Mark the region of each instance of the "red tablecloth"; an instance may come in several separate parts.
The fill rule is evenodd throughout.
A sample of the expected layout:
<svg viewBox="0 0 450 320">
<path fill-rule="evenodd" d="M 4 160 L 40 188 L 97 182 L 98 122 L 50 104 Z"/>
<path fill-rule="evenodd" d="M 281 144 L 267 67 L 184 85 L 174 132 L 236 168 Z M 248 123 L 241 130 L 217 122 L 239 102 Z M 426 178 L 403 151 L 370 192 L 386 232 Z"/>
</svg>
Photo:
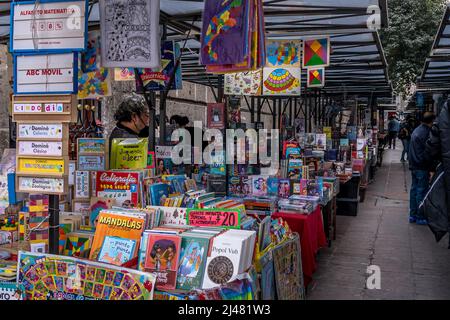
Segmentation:
<svg viewBox="0 0 450 320">
<path fill-rule="evenodd" d="M 319 249 L 326 246 L 327 242 L 324 230 L 321 210 L 319 205 L 316 210 L 309 215 L 287 213 L 277 212 L 272 214 L 272 218 L 281 218 L 286 221 L 293 232 L 297 232 L 300 237 L 302 261 L 302 267 L 304 276 L 305 286 L 306 288 L 311 281 L 316 268 L 316 255 Z"/>
</svg>

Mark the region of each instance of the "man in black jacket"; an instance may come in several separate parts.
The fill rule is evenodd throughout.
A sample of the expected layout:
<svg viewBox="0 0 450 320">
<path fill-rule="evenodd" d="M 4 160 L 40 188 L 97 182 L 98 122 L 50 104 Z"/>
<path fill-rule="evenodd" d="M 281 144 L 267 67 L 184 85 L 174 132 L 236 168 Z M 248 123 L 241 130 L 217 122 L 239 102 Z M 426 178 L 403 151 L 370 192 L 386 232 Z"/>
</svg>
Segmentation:
<svg viewBox="0 0 450 320">
<path fill-rule="evenodd" d="M 428 140 L 426 144 L 425 154 L 426 160 L 432 167 L 433 171 L 437 164 L 441 162 L 444 173 L 443 175 L 444 179 L 444 187 L 442 191 L 442 198 L 438 197 L 442 202 L 434 204 L 436 208 L 447 208 L 447 212 L 441 212 L 442 215 L 447 215 L 447 231 L 450 232 L 450 155 L 450 98 L 444 105 L 438 117 L 436 122 L 433 126 Z M 443 229 L 445 229 L 445 223 L 439 226 Z M 450 248 L 450 238 L 449 240 L 449 250 Z M 440 188 L 437 192 L 441 192 Z M 445 220 L 438 220 L 440 221 L 446 221 Z"/>
<path fill-rule="evenodd" d="M 412 177 L 412 183 L 410 191 L 410 222 L 419 224 L 420 225 L 427 225 L 426 217 L 420 216 L 418 208 L 420 204 L 423 200 L 429 188 L 430 169 L 430 165 L 425 155 L 426 142 L 427 142 L 433 122 L 435 118 L 434 114 L 430 112 L 424 112 L 421 125 L 414 130 L 411 136 L 410 146 L 408 154 L 409 166 Z"/>
</svg>

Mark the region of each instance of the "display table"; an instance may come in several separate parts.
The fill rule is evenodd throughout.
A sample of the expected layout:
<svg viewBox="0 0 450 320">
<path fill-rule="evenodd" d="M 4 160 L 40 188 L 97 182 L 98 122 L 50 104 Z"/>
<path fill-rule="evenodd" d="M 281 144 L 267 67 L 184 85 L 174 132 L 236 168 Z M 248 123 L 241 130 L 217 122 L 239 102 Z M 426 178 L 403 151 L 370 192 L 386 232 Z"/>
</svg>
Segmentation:
<svg viewBox="0 0 450 320">
<path fill-rule="evenodd" d="M 311 281 L 316 268 L 316 262 L 315 257 L 319 249 L 327 246 L 327 240 L 324 231 L 321 209 L 318 206 L 315 211 L 309 215 L 287 213 L 277 212 L 272 214 L 272 219 L 281 218 L 286 221 L 293 232 L 297 232 L 300 236 L 300 240 L 302 261 L 302 266 L 305 286 L 306 288 Z"/>
</svg>

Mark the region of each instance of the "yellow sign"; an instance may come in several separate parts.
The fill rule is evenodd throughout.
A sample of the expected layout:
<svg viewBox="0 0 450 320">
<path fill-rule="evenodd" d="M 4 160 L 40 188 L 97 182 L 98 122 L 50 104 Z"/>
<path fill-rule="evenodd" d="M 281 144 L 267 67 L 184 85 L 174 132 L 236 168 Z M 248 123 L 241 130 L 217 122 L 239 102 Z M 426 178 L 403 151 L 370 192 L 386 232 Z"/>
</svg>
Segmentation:
<svg viewBox="0 0 450 320">
<path fill-rule="evenodd" d="M 65 174 L 65 163 L 64 159 L 48 159 L 26 158 L 19 158 L 18 163 L 19 173 L 48 174 L 57 174 L 61 175 Z"/>
</svg>

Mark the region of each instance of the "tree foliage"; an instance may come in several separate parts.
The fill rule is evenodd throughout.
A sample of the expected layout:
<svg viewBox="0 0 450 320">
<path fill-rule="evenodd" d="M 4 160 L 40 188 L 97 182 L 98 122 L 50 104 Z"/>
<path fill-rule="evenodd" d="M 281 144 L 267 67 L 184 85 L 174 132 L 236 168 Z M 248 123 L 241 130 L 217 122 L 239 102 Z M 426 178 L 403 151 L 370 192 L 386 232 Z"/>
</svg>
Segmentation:
<svg viewBox="0 0 450 320">
<path fill-rule="evenodd" d="M 409 89 L 416 79 L 421 73 L 426 59 L 430 52 L 431 48 L 445 9 L 446 0 L 388 0 L 389 20 L 389 27 L 380 32 L 381 39 L 384 47 L 389 66 L 389 76 L 393 83 L 394 89 L 397 94 L 405 96 L 409 94 Z"/>
</svg>

